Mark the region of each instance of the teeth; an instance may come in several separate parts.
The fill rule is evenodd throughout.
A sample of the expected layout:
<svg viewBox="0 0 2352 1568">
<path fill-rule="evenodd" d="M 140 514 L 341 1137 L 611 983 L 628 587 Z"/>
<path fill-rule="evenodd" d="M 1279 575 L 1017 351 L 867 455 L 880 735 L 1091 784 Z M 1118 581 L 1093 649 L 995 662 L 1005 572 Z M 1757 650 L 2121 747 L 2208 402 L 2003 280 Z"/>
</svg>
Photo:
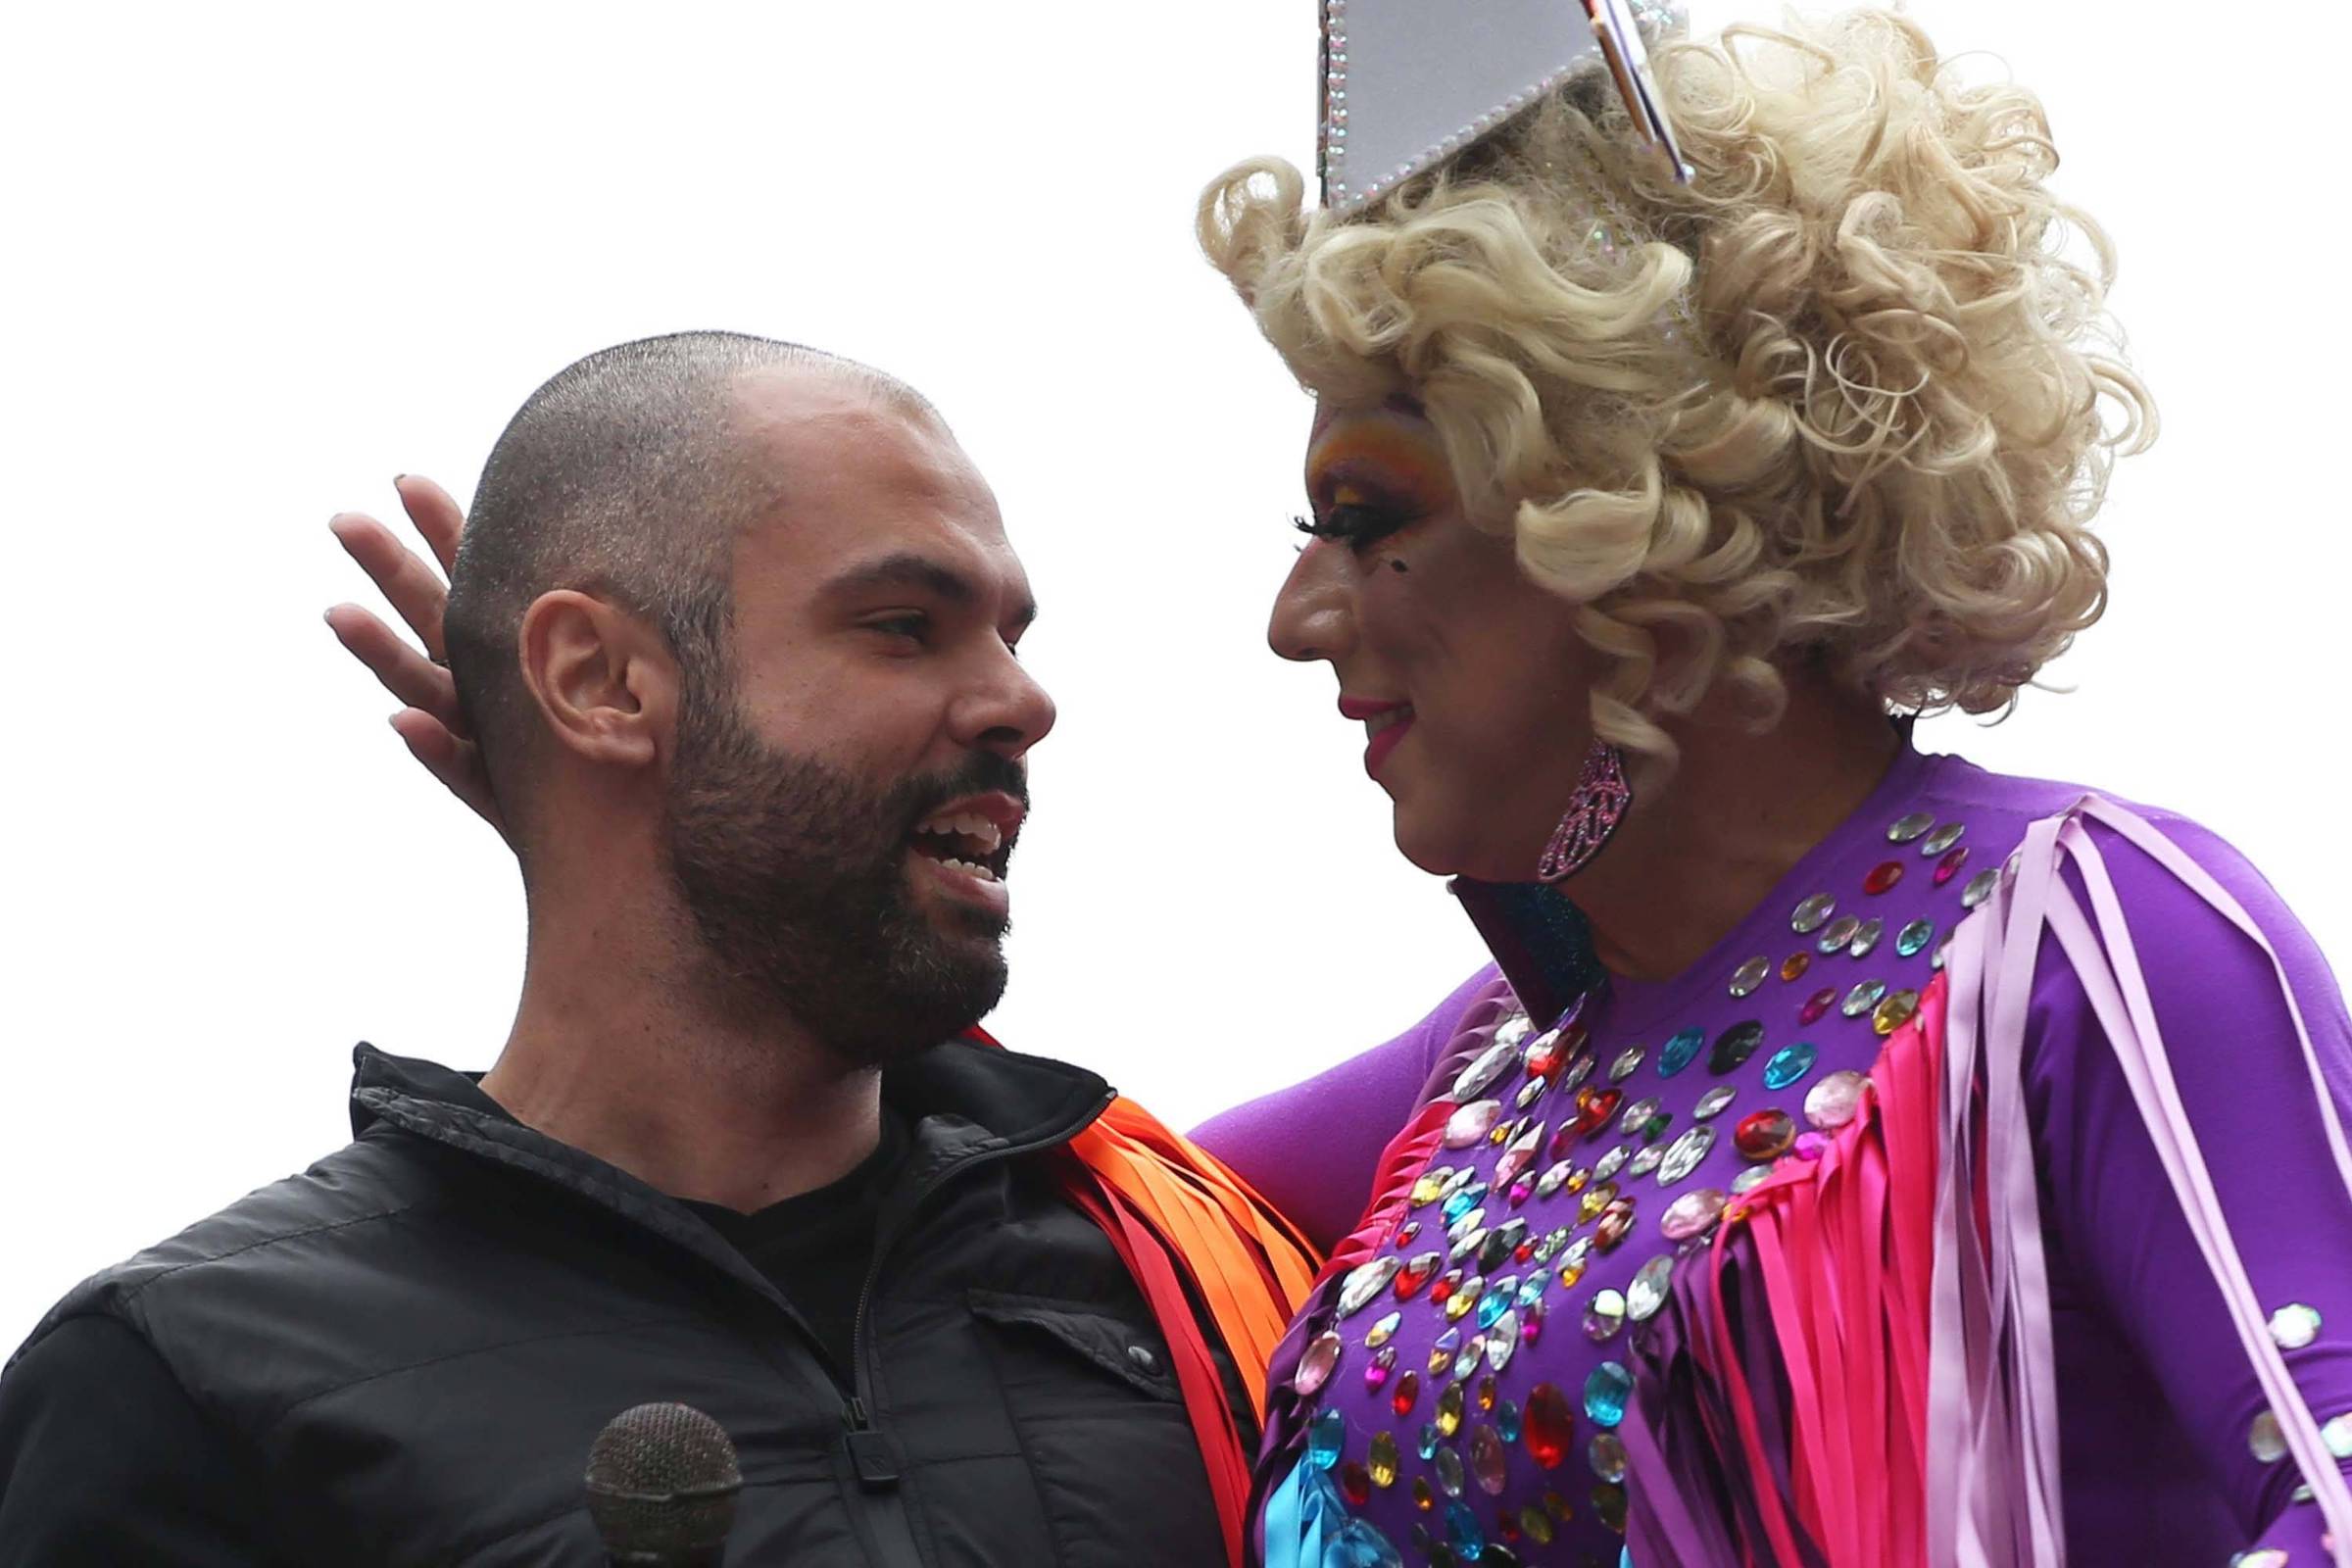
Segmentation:
<svg viewBox="0 0 2352 1568">
<path fill-rule="evenodd" d="M 973 838 L 986 852 L 992 854 L 1002 846 L 1002 835 L 991 819 L 980 815 L 958 814 L 932 818 L 918 826 L 917 832 L 951 837 L 957 836 Z"/>
<path fill-rule="evenodd" d="M 1364 720 L 1367 738 L 1378 734 L 1388 728 L 1412 716 L 1412 710 L 1408 706 L 1380 713 Z"/>
<path fill-rule="evenodd" d="M 942 859 L 940 863 L 950 868 L 958 870 L 984 881 L 993 882 L 999 879 L 988 866 L 951 858 Z"/>
</svg>

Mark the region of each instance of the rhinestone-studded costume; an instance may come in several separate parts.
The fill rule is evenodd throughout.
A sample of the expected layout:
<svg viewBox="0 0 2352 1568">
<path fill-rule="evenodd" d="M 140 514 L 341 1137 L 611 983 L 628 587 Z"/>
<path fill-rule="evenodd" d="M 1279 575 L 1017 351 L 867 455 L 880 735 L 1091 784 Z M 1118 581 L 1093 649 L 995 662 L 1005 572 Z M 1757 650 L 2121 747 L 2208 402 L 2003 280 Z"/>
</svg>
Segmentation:
<svg viewBox="0 0 2352 1568">
<path fill-rule="evenodd" d="M 2332 1561 L 2304 1478 L 2352 1456 L 2352 1170 L 2315 1084 L 2331 1091 L 2340 1123 L 2352 1082 L 2352 1024 L 2326 964 L 2267 883 L 2223 843 L 2180 818 L 2082 805 L 2083 792 L 1906 752 L 1867 803 L 1689 973 L 1664 984 L 1598 981 L 1574 911 L 1556 892 L 1458 887 L 1498 959 L 1407 1035 L 1316 1080 L 1220 1117 L 1198 1135 L 1334 1250 L 1335 1266 L 1276 1355 L 1256 1496 L 1268 1564 L 1614 1564 L 1631 1530 L 1637 1564 L 2050 1562 L 2061 1539 L 2076 1563 L 2315 1564 Z M 1963 1526 L 1995 1545 L 1962 1554 Z"/>
</svg>

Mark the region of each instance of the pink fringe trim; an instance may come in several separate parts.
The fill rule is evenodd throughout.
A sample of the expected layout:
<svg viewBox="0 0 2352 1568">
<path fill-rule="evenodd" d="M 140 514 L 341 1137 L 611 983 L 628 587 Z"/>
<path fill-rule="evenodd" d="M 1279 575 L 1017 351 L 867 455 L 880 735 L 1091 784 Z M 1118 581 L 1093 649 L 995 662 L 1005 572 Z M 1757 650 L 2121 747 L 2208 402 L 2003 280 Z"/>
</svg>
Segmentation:
<svg viewBox="0 0 2352 1568">
<path fill-rule="evenodd" d="M 2352 1192 L 2352 1155 L 2283 968 L 2263 933 L 2224 887 L 2149 823 L 2101 797 L 2086 797 L 2065 813 L 2033 825 L 1995 896 L 1955 931 L 1944 970 L 1873 1066 L 1871 1100 L 1814 1163 L 1791 1159 L 1726 1210 L 1704 1272 L 1676 1284 L 1673 1306 L 1688 1338 L 1642 1369 L 1639 1416 L 1624 1433 L 1639 1469 L 1671 1484 L 1636 1494 L 1634 1554 L 1643 1568 L 1823 1563 L 1828 1568 L 2065 1568 L 2048 1283 L 2022 1071 L 2028 1009 L 2044 934 L 2054 937 L 2109 1039 L 2264 1392 L 2328 1526 L 2334 1568 L 2352 1568 L 2352 1494 L 2265 1324 L 2175 1080 L 2126 917 L 2087 822 L 2097 821 L 2154 858 L 2272 957 L 2342 1183 Z M 2086 911 L 2059 872 L 2073 864 L 2090 906 Z M 1779 1366 L 1754 1364 L 1767 1337 Z"/>
</svg>

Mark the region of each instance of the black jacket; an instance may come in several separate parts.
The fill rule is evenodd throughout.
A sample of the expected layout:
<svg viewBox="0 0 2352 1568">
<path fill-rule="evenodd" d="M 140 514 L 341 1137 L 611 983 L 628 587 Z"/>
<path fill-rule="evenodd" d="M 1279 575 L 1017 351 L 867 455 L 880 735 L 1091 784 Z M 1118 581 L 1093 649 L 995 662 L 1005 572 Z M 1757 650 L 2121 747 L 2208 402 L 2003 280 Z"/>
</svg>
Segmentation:
<svg viewBox="0 0 2352 1568">
<path fill-rule="evenodd" d="M 882 1200 L 880 1232 L 858 1317 L 854 1395 L 846 1399 L 788 1300 L 688 1208 L 612 1167 L 500 1115 L 462 1075 L 361 1048 L 353 1092 L 354 1143 L 79 1287 L 51 1312 L 0 1381 L 0 1562 L 603 1563 L 580 1484 L 589 1446 L 610 1417 L 642 1400 L 680 1399 L 717 1418 L 738 1447 L 745 1484 L 728 1563 L 952 1568 L 1213 1567 L 1223 1556 L 1208 1487 L 1158 1327 L 1106 1239 L 1059 1195 L 1060 1147 L 1102 1112 L 1110 1091 L 1094 1073 L 988 1047 L 953 1042 L 885 1074 L 885 1095 L 912 1128 L 910 1151 Z"/>
</svg>

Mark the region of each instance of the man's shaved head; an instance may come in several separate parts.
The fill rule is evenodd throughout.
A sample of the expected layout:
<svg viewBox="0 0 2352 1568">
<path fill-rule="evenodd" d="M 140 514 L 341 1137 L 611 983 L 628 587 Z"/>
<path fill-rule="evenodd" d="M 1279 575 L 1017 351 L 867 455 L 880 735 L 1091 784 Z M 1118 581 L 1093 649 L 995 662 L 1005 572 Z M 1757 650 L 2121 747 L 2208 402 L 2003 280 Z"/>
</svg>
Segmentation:
<svg viewBox="0 0 2352 1568">
<path fill-rule="evenodd" d="M 502 812 L 517 829 L 528 812 L 523 796 L 537 719 L 518 669 L 517 638 L 524 613 L 541 595 L 564 588 L 592 593 L 643 618 L 665 636 L 691 688 L 713 689 L 724 663 L 730 606 L 729 562 L 736 535 L 779 504 L 782 483 L 772 466 L 749 461 L 735 396 L 745 374 L 772 368 L 800 369 L 863 388 L 880 401 L 936 422 L 937 413 L 913 390 L 880 370 L 805 346 L 728 332 L 690 332 L 634 341 L 588 355 L 552 377 L 522 405 L 494 446 L 472 502 L 452 582 L 445 623 L 446 644 L 463 710 L 479 743 Z"/>
</svg>

